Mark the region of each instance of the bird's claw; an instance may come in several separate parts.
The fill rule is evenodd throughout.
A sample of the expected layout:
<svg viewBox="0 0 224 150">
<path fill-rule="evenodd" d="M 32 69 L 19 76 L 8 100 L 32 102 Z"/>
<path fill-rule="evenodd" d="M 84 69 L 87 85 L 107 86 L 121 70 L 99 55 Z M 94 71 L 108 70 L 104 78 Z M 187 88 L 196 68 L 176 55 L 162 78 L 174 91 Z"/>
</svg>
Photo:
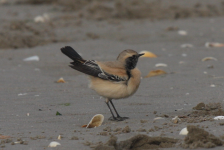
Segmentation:
<svg viewBox="0 0 224 150">
<path fill-rule="evenodd" d="M 115 117 L 111 116 L 108 120 L 113 121 L 123 121 L 127 119 L 129 119 L 129 117 L 122 117 L 118 116 L 120 117 Z"/>
</svg>

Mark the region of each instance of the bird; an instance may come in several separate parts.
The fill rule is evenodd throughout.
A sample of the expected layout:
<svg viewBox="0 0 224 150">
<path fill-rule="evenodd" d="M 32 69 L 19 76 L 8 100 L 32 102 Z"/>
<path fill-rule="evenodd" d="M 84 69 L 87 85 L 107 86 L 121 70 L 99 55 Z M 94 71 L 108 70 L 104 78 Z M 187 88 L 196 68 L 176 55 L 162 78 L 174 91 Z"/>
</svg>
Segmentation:
<svg viewBox="0 0 224 150">
<path fill-rule="evenodd" d="M 115 61 L 106 61 L 86 60 L 81 57 L 71 46 L 66 46 L 61 48 L 61 52 L 74 61 L 70 63 L 70 67 L 85 74 L 89 76 L 90 83 L 89 84 L 89 88 L 93 89 L 96 93 L 106 99 L 106 103 L 112 115 L 108 120 L 115 121 L 122 121 L 130 117 L 121 117 L 118 113 L 112 101 L 119 99 L 126 98 L 133 95 L 137 90 L 140 84 L 141 80 L 141 74 L 140 70 L 136 67 L 138 60 L 144 53 L 140 53 L 140 54 L 133 50 L 129 49 L 124 50 L 120 53 Z M 111 105 L 116 113 L 116 117 L 111 109 Z"/>
</svg>

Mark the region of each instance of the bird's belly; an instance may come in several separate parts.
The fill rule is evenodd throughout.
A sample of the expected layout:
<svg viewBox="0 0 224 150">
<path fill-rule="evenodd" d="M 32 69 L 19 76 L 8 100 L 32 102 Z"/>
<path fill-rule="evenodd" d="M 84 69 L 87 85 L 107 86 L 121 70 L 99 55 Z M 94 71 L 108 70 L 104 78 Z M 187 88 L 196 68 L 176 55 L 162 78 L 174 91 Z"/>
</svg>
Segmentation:
<svg viewBox="0 0 224 150">
<path fill-rule="evenodd" d="M 130 96 L 135 93 L 139 85 L 139 84 L 132 86 L 133 85 L 129 86 L 128 84 L 128 86 L 124 83 L 119 83 L 108 81 L 93 77 L 90 77 L 90 82 L 89 87 L 95 91 L 100 95 L 106 98 L 112 99 L 116 99 L 125 98 Z"/>
</svg>

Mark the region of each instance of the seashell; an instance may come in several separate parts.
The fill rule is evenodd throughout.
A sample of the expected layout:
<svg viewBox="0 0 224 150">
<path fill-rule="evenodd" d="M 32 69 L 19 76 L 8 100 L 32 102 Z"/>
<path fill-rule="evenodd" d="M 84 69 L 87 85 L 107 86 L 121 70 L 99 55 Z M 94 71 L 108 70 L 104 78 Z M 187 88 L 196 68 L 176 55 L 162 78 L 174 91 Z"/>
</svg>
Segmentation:
<svg viewBox="0 0 224 150">
<path fill-rule="evenodd" d="M 54 142 L 52 142 L 47 146 L 50 147 L 57 147 L 58 145 L 62 145 L 58 142 L 52 141 Z"/>
<path fill-rule="evenodd" d="M 45 13 L 41 16 L 42 15 L 37 16 L 34 18 L 34 22 L 38 23 L 40 23 L 38 22 L 43 23 L 50 20 L 49 14 Z"/>
<path fill-rule="evenodd" d="M 27 94 L 27 93 L 19 93 L 18 96 L 28 95 Z"/>
<path fill-rule="evenodd" d="M 35 55 L 35 56 L 28 57 L 22 60 L 25 61 L 39 61 L 39 57 Z"/>
<path fill-rule="evenodd" d="M 41 22 L 41 23 L 45 22 L 45 20 L 43 16 L 37 16 L 34 18 L 34 22 L 38 22 L 36 23 Z"/>
<path fill-rule="evenodd" d="M 149 51 L 144 50 L 140 52 L 140 54 L 144 53 L 144 55 L 140 57 L 145 57 L 156 58 L 157 56 L 153 53 Z"/>
<path fill-rule="evenodd" d="M 210 87 L 216 87 L 216 85 L 212 84 L 211 83 Z"/>
<path fill-rule="evenodd" d="M 218 116 L 214 117 L 214 120 L 223 120 L 224 118 L 224 116 Z"/>
<path fill-rule="evenodd" d="M 182 43 L 181 48 L 192 48 L 194 46 L 191 44 L 183 44 Z"/>
<path fill-rule="evenodd" d="M 65 83 L 65 81 L 62 77 L 60 78 L 55 82 L 60 83 Z"/>
<path fill-rule="evenodd" d="M 164 63 L 158 63 L 154 66 L 157 67 L 167 67 L 168 65 Z"/>
<path fill-rule="evenodd" d="M 61 135 L 59 135 L 57 139 L 60 140 L 61 140 Z"/>
<path fill-rule="evenodd" d="M 91 128 L 97 127 L 102 125 L 102 124 L 104 120 L 104 116 L 101 114 L 96 114 L 96 116 L 95 114 L 87 125 L 83 125 L 82 127 Z"/>
<path fill-rule="evenodd" d="M 153 77 L 151 76 L 156 76 L 164 74 L 168 74 L 164 71 L 162 70 L 154 70 L 150 71 L 148 75 L 143 78 Z"/>
<path fill-rule="evenodd" d="M 188 133 L 187 127 L 183 128 L 180 132 L 179 135 L 187 135 Z"/>
<path fill-rule="evenodd" d="M 202 61 L 213 60 L 217 61 L 217 59 L 213 57 L 206 57 L 201 60 Z"/>
<path fill-rule="evenodd" d="M 154 122 L 156 120 L 165 119 L 162 117 L 158 117 L 154 118 Z"/>
<path fill-rule="evenodd" d="M 179 30 L 178 33 L 180 35 L 184 36 L 188 34 L 187 31 L 183 30 Z"/>
<path fill-rule="evenodd" d="M 176 124 L 180 121 L 182 120 L 177 116 L 174 116 L 176 117 L 172 118 L 173 123 Z"/>
<path fill-rule="evenodd" d="M 12 138 L 10 136 L 2 135 L 0 135 L 0 139 L 5 139 Z"/>
<path fill-rule="evenodd" d="M 205 47 L 209 48 L 210 47 L 224 47 L 224 44 L 223 43 L 213 42 L 206 42 L 205 45 Z"/>
</svg>

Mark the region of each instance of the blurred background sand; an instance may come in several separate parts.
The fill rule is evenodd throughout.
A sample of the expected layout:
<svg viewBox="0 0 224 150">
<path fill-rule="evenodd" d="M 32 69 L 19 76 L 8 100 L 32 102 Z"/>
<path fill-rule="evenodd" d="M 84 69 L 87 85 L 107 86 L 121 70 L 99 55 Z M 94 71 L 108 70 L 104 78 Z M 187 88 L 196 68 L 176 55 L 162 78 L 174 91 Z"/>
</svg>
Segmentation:
<svg viewBox="0 0 224 150">
<path fill-rule="evenodd" d="M 0 108 L 1 112 L 0 117 L 0 134 L 10 136 L 11 141 L 3 140 L 0 145 L 2 149 L 28 149 L 32 150 L 51 149 L 46 146 L 52 141 L 57 141 L 62 144 L 56 149 L 89 149 L 100 143 L 104 143 L 113 135 L 117 136 L 119 142 L 141 133 L 153 137 L 169 137 L 181 140 L 171 148 L 164 146 L 168 149 L 178 149 L 189 147 L 181 145 L 185 137 L 179 135 L 180 130 L 188 125 L 199 126 L 215 136 L 223 138 L 223 121 L 214 121 L 213 118 L 218 115 L 224 115 L 223 109 L 223 74 L 224 52 L 222 47 L 214 47 L 206 46 L 206 42 L 218 42 L 223 43 L 224 23 L 224 0 L 218 0 L 107 0 L 0 0 L 0 99 L 1 103 Z M 86 59 L 103 60 L 114 60 L 123 49 L 133 49 L 139 52 L 143 50 L 151 51 L 159 57 L 155 58 L 140 58 L 138 66 L 142 73 L 142 77 L 146 76 L 150 71 L 160 69 L 166 71 L 166 75 L 147 78 L 143 78 L 139 90 L 132 97 L 114 102 L 117 109 L 122 116 L 130 116 L 129 120 L 121 122 L 112 122 L 107 120 L 110 116 L 110 112 L 104 103 L 104 99 L 88 88 L 88 82 L 86 76 L 68 67 L 70 60 L 60 52 L 60 48 L 69 44 Z M 90 129 L 81 128 L 81 126 L 88 123 L 92 116 L 99 113 L 104 115 L 105 119 L 101 127 Z M 22 60 L 31 56 L 38 56 L 39 60 L 28 62 Z M 192 109 L 201 102 L 207 107 Z M 55 83 L 60 77 L 64 77 L 65 83 Z M 168 67 L 155 67 L 159 63 L 165 63 Z M 206 57 L 214 57 L 215 60 L 201 61 Z M 175 122 L 171 119 L 179 115 L 180 121 Z M 10 144 L 19 140 L 26 141 L 19 144 Z M 127 125 L 131 128 L 130 133 L 126 133 Z M 56 116 L 57 110 L 63 116 Z M 58 135 L 62 135 L 62 140 L 57 139 Z M 163 117 L 154 122 L 155 117 Z M 119 129 L 125 129 L 124 133 Z M 220 149 L 220 146 L 213 149 Z"/>
</svg>

